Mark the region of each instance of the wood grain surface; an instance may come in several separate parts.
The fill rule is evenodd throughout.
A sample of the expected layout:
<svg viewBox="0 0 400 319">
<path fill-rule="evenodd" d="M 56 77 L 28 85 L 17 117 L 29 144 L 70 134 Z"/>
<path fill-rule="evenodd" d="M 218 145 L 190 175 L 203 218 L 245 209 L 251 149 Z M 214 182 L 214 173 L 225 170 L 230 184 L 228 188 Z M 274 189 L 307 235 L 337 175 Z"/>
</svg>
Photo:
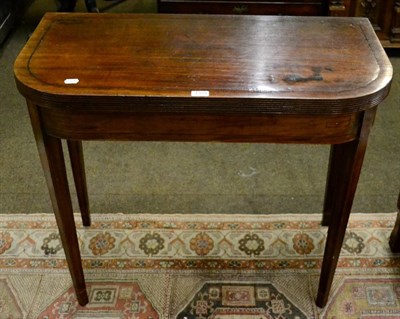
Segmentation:
<svg viewBox="0 0 400 319">
<path fill-rule="evenodd" d="M 392 68 L 367 18 L 351 18 L 252 16 L 159 15 L 143 14 L 106 14 L 96 15 L 47 13 L 15 63 L 15 73 L 18 87 L 23 94 L 43 106 L 84 107 L 87 95 L 96 100 L 96 107 L 107 107 L 110 103 L 139 112 L 188 112 L 330 114 L 349 113 L 367 109 L 377 105 L 387 94 L 392 73 Z M 209 96 L 192 97 L 193 91 L 208 91 Z M 66 79 L 79 79 L 77 84 L 65 84 Z M 166 101 L 163 97 L 174 98 Z"/>
</svg>

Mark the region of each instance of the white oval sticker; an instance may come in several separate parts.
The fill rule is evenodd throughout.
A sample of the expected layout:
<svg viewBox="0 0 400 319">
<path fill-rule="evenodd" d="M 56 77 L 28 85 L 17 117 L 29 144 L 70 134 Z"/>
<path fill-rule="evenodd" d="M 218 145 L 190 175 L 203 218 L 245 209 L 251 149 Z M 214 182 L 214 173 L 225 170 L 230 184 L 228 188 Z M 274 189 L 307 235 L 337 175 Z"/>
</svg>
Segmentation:
<svg viewBox="0 0 400 319">
<path fill-rule="evenodd" d="M 191 96 L 196 97 L 208 97 L 209 95 L 209 91 L 203 90 L 195 90 L 191 91 Z"/>
<path fill-rule="evenodd" d="M 75 84 L 79 83 L 79 79 L 75 78 L 67 78 L 69 79 L 65 79 L 64 82 L 66 84 Z"/>
</svg>

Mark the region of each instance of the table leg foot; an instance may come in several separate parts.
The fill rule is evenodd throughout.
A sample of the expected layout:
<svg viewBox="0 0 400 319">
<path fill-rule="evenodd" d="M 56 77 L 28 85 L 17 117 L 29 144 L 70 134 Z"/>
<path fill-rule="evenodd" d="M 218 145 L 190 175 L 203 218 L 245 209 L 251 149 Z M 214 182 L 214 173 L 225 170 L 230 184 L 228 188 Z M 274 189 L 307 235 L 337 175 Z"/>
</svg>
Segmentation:
<svg viewBox="0 0 400 319">
<path fill-rule="evenodd" d="M 88 195 L 85 170 L 83 153 L 82 142 L 78 141 L 67 140 L 68 149 L 71 163 L 75 186 L 82 218 L 82 222 L 84 226 L 90 226 L 91 222 L 90 216 Z"/>
<path fill-rule="evenodd" d="M 316 303 L 320 308 L 326 305 L 340 253 L 345 234 L 358 181 L 366 149 L 368 137 L 374 118 L 376 109 L 371 109 L 364 112 L 360 129 L 359 138 L 353 141 L 342 144 L 334 145 L 331 152 L 331 161 L 333 161 L 330 166 L 331 171 L 330 175 L 334 171 L 338 173 L 334 180 L 335 189 L 333 191 L 334 196 L 331 197 L 331 215 L 324 254 Z"/>
<path fill-rule="evenodd" d="M 318 292 L 316 300 L 316 303 L 317 307 L 322 308 L 324 308 L 326 305 L 328 300 L 329 294 L 329 293 L 322 292 Z"/>
<path fill-rule="evenodd" d="M 85 306 L 89 301 L 87 291 L 85 288 L 84 290 L 77 292 L 79 291 L 76 291 L 76 295 L 78 302 L 80 306 Z"/>
</svg>

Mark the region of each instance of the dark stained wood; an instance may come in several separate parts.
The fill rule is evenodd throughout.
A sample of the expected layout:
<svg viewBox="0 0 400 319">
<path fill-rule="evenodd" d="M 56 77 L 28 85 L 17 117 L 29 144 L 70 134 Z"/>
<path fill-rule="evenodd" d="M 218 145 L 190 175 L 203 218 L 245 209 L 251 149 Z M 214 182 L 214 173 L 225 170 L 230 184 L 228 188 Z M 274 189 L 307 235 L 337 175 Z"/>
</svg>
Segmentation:
<svg viewBox="0 0 400 319">
<path fill-rule="evenodd" d="M 360 122 L 358 113 L 332 116 L 276 115 L 217 114 L 152 113 L 141 113 L 117 111 L 113 112 L 93 112 L 86 110 L 68 110 L 43 108 L 42 113 L 46 130 L 49 134 L 63 138 L 91 140 L 102 140 L 106 139 L 117 140 L 172 141 L 188 141 L 258 142 L 332 144 L 351 140 L 357 137 Z"/>
<path fill-rule="evenodd" d="M 257 15 L 286 15 L 309 16 L 326 15 L 326 13 L 324 1 L 305 1 L 301 2 L 297 0 L 290 3 L 290 0 L 285 2 L 271 1 L 266 1 L 242 0 L 238 1 L 220 0 L 217 1 L 209 0 L 200 1 L 196 0 L 186 0 L 182 1 L 178 0 L 158 0 L 158 13 L 165 13 L 212 14 L 234 14 Z"/>
<path fill-rule="evenodd" d="M 53 208 L 66 258 L 79 304 L 83 305 L 87 304 L 88 300 L 84 278 L 80 253 L 73 213 L 67 178 L 62 148 L 60 139 L 52 137 L 43 132 L 42 125 L 38 108 L 33 102 L 28 101 L 28 108 L 35 137 L 42 165 L 45 175 L 50 195 Z"/>
<path fill-rule="evenodd" d="M 61 14 L 47 13 L 15 63 L 15 73 L 19 90 L 42 106 L 55 106 L 84 109 L 88 97 L 98 109 L 116 105 L 140 112 L 221 112 L 281 114 L 336 114 L 351 113 L 374 107 L 387 95 L 392 69 L 367 19 L 360 18 L 243 16 L 171 15 L 126 15 L 104 14 L 91 17 L 87 14 Z M 192 91 L 209 91 L 209 98 L 191 97 Z M 65 79 L 76 79 L 80 81 L 75 85 L 64 85 Z"/>
<path fill-rule="evenodd" d="M 321 223 L 322 226 L 329 226 L 332 214 L 332 212 L 335 200 L 335 196 L 337 191 L 340 187 L 341 162 L 341 158 L 342 154 L 339 152 L 340 148 L 337 148 L 336 145 L 331 145 L 330 152 L 328 170 L 326 187 L 325 192 L 324 204 L 323 211 L 323 217 Z"/>
<path fill-rule="evenodd" d="M 322 267 L 316 304 L 320 307 L 324 307 L 327 302 L 331 285 L 334 275 L 345 233 L 360 173 L 367 144 L 368 136 L 374 120 L 376 109 L 371 109 L 364 112 L 364 118 L 358 139 L 347 143 L 339 144 L 333 146 L 333 159 L 338 161 L 333 164 L 335 172 L 340 172 L 335 178 L 335 184 L 336 188 L 333 194 L 333 199 L 331 203 L 331 213 Z"/>
<path fill-rule="evenodd" d="M 398 212 L 397 217 L 394 228 L 392 232 L 389 240 L 389 244 L 392 251 L 392 252 L 396 253 L 400 253 L 400 192 L 398 198 L 397 202 L 397 206 Z"/>
<path fill-rule="evenodd" d="M 41 156 L 60 231 L 76 236 L 60 143 L 60 138 L 68 141 L 76 186 L 84 219 L 89 223 L 89 212 L 81 140 L 192 141 L 302 143 L 333 144 L 324 209 L 324 221 L 330 223 L 317 300 L 318 306 L 324 306 L 328 298 L 362 163 L 369 131 L 378 105 L 388 93 L 392 76 L 392 67 L 367 19 L 240 16 L 157 15 L 71 15 L 47 14 L 15 62 L 15 79 L 20 92 L 27 98 L 38 143 L 42 147 Z M 76 239 L 63 245 L 80 304 L 87 302 Z M 65 79 L 80 79 L 74 84 L 64 84 Z"/>
<path fill-rule="evenodd" d="M 82 222 L 84 226 L 90 226 L 91 222 L 90 217 L 89 204 L 86 177 L 84 162 L 82 143 L 81 141 L 77 141 L 67 140 L 68 149 L 72 166 L 72 169 L 77 196 L 82 218 Z"/>
</svg>

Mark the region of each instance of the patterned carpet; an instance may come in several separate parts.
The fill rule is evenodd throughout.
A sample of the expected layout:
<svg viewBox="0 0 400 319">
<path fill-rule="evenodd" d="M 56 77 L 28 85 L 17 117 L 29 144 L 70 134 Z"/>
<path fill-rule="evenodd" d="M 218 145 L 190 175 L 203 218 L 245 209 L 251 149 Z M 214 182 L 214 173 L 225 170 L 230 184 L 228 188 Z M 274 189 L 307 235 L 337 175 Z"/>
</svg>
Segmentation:
<svg viewBox="0 0 400 319">
<path fill-rule="evenodd" d="M 321 215 L 135 215 L 109 214 L 105 215 L 94 215 L 91 228 L 83 228 L 77 215 L 78 231 L 90 301 L 86 307 L 79 306 L 76 301 L 53 216 L 49 215 L 0 215 L 0 318 L 81 318 L 141 318 L 145 319 L 168 318 L 192 319 L 197 318 L 239 319 L 361 318 L 365 319 L 400 318 L 400 256 L 389 251 L 388 238 L 395 220 L 395 214 L 352 214 L 328 304 L 324 309 L 316 308 L 314 301 L 318 285 L 319 274 L 327 229 L 320 227 Z"/>
</svg>

